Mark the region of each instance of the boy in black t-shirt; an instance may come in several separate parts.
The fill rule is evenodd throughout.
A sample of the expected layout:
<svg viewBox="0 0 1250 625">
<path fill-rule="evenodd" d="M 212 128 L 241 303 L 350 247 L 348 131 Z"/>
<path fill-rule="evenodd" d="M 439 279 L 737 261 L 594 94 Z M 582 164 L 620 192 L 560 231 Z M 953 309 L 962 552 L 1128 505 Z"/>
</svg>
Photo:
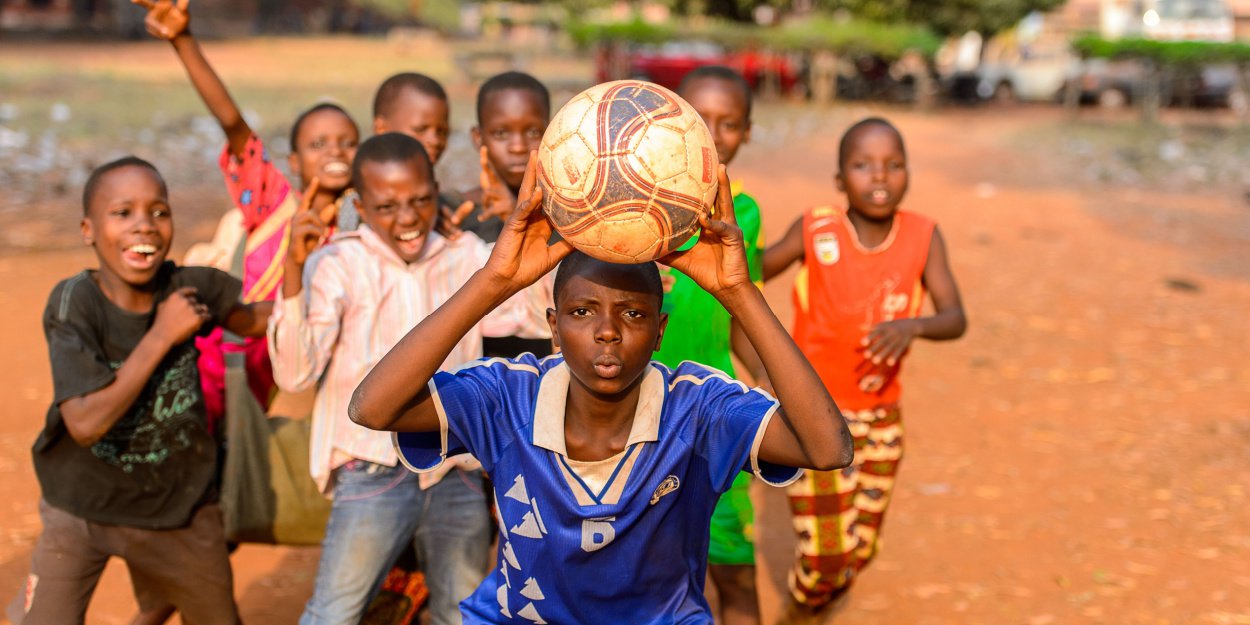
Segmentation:
<svg viewBox="0 0 1250 625">
<path fill-rule="evenodd" d="M 141 609 L 166 601 L 197 625 L 237 623 L 231 574 L 215 486 L 217 444 L 206 428 L 193 337 L 218 324 L 239 335 L 262 336 L 271 304 L 242 305 L 240 281 L 212 268 L 178 267 L 165 260 L 174 231 L 165 182 L 152 164 L 132 156 L 101 166 L 92 173 L 84 189 L 83 241 L 94 248 L 100 265 L 61 282 L 52 291 L 43 318 L 54 380 L 54 399 L 32 453 L 42 492 L 40 513 L 44 528 L 32 557 L 32 571 L 7 615 L 16 624 L 82 622 L 92 593 L 109 557 L 118 556 L 127 562 Z"/>
</svg>

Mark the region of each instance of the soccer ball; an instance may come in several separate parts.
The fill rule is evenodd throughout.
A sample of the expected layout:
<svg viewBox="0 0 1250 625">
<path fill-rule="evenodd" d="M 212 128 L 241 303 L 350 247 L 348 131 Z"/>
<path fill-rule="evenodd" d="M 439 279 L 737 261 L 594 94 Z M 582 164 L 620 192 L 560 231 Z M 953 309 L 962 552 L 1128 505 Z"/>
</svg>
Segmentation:
<svg viewBox="0 0 1250 625">
<path fill-rule="evenodd" d="M 669 90 L 645 81 L 627 80 L 599 84 L 577 95 L 554 116 L 545 133 L 537 155 L 538 182 L 543 192 L 543 208 L 558 233 L 583 253 L 608 262 L 635 263 L 653 261 L 679 248 L 697 232 L 699 215 L 707 214 L 716 198 L 718 160 L 712 136 L 698 113 L 685 101 Z"/>
</svg>

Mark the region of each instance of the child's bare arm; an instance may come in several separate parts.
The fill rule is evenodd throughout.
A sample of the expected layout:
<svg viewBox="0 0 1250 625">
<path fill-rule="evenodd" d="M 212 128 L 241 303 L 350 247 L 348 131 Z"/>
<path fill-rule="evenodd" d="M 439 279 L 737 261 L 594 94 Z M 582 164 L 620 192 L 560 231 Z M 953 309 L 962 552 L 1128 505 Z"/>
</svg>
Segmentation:
<svg viewBox="0 0 1250 625">
<path fill-rule="evenodd" d="M 435 431 L 440 425 L 427 384 L 453 349 L 469 330 L 492 310 L 554 268 L 573 248 L 564 240 L 548 246 L 553 229 L 540 209 L 541 193 L 534 185 L 536 159 L 531 155 L 517 206 L 504 228 L 485 266 L 479 270 L 445 303 L 408 333 L 370 372 L 354 392 L 349 408 L 349 417 L 358 424 L 376 430 L 409 431 Z"/>
<path fill-rule="evenodd" d="M 239 336 L 254 337 L 264 336 L 267 330 L 268 321 L 273 309 L 273 301 L 266 301 L 247 304 L 239 303 L 232 308 L 221 324 L 223 328 Z"/>
<path fill-rule="evenodd" d="M 931 340 L 950 340 L 958 338 L 966 331 L 967 323 L 956 282 L 950 269 L 944 239 L 935 225 L 922 279 L 934 303 L 935 314 L 931 316 L 896 320 L 879 324 L 863 339 L 866 355 L 876 364 L 886 363 L 889 367 L 897 363 L 915 338 L 923 338 Z"/>
<path fill-rule="evenodd" d="M 765 281 L 769 280 L 782 272 L 792 264 L 803 259 L 804 254 L 803 231 L 803 221 L 800 216 L 790 227 L 782 239 L 767 247 L 762 253 L 762 274 Z"/>
<path fill-rule="evenodd" d="M 225 133 L 230 151 L 234 156 L 241 156 L 252 132 L 226 88 L 205 57 L 189 29 L 188 0 L 131 0 L 149 10 L 144 24 L 151 35 L 170 42 L 198 93 Z"/>
<path fill-rule="evenodd" d="M 662 260 L 687 274 L 719 301 L 741 325 L 742 330 L 755 348 L 771 380 L 782 407 L 767 428 L 758 452 L 759 459 L 776 464 L 827 470 L 848 465 L 853 457 L 852 439 L 839 410 L 812 367 L 768 306 L 761 291 L 749 280 L 741 232 L 735 222 L 727 175 L 722 165 L 720 173 L 720 191 L 717 201 L 719 220 L 702 219 L 703 235 L 691 250 L 675 253 Z"/>
<path fill-rule="evenodd" d="M 731 319 L 731 348 L 733 353 L 743 365 L 754 384 L 763 388 L 770 393 L 774 392 L 770 379 L 761 359 L 747 337 L 738 319 Z"/>
<path fill-rule="evenodd" d="M 73 440 L 81 446 L 89 446 L 100 440 L 128 411 L 171 348 L 189 339 L 211 316 L 206 306 L 197 301 L 195 287 L 183 287 L 158 305 L 155 322 L 135 348 L 126 358 L 110 384 L 91 393 L 63 401 L 59 406 L 66 429 Z"/>
</svg>

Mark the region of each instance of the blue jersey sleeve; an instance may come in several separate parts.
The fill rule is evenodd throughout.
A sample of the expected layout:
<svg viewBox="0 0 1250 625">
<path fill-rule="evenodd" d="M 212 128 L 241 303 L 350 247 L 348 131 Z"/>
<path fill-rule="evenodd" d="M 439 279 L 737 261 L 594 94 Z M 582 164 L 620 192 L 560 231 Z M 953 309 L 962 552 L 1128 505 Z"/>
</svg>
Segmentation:
<svg viewBox="0 0 1250 625">
<path fill-rule="evenodd" d="M 749 388 L 741 382 L 727 377 L 723 374 L 691 363 L 684 363 L 675 374 L 677 383 L 687 380 L 698 383 L 697 405 L 693 406 L 698 415 L 695 450 L 707 463 L 713 488 L 719 493 L 727 491 L 740 471 L 749 471 L 768 484 L 775 486 L 785 486 L 801 476 L 801 469 L 763 462 L 758 457 L 759 447 L 769 423 L 779 407 L 777 400 L 762 390 Z"/>
<path fill-rule="evenodd" d="M 521 406 L 528 404 L 532 394 L 524 391 L 536 384 L 539 372 L 536 359 L 527 354 L 516 360 L 497 358 L 477 360 L 450 372 L 439 371 L 429 383 L 440 424 L 439 431 L 419 433 L 395 433 L 395 446 L 402 462 L 412 471 L 425 472 L 438 468 L 447 457 L 463 453 L 472 453 L 488 473 L 492 471 L 502 449 L 508 447 L 515 436 L 515 428 L 511 427 L 512 405 Z"/>
</svg>

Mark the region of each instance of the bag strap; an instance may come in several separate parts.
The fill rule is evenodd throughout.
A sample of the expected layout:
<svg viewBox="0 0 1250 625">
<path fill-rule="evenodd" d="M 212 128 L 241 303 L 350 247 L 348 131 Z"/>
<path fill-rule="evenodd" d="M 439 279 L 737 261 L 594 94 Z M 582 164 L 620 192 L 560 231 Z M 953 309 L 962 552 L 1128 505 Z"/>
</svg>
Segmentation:
<svg viewBox="0 0 1250 625">
<path fill-rule="evenodd" d="M 244 276 L 247 242 L 247 235 L 243 234 L 240 238 L 235 248 L 229 273 L 233 276 L 242 280 Z M 244 338 L 223 328 L 223 343 L 235 345 L 244 345 Z"/>
</svg>

